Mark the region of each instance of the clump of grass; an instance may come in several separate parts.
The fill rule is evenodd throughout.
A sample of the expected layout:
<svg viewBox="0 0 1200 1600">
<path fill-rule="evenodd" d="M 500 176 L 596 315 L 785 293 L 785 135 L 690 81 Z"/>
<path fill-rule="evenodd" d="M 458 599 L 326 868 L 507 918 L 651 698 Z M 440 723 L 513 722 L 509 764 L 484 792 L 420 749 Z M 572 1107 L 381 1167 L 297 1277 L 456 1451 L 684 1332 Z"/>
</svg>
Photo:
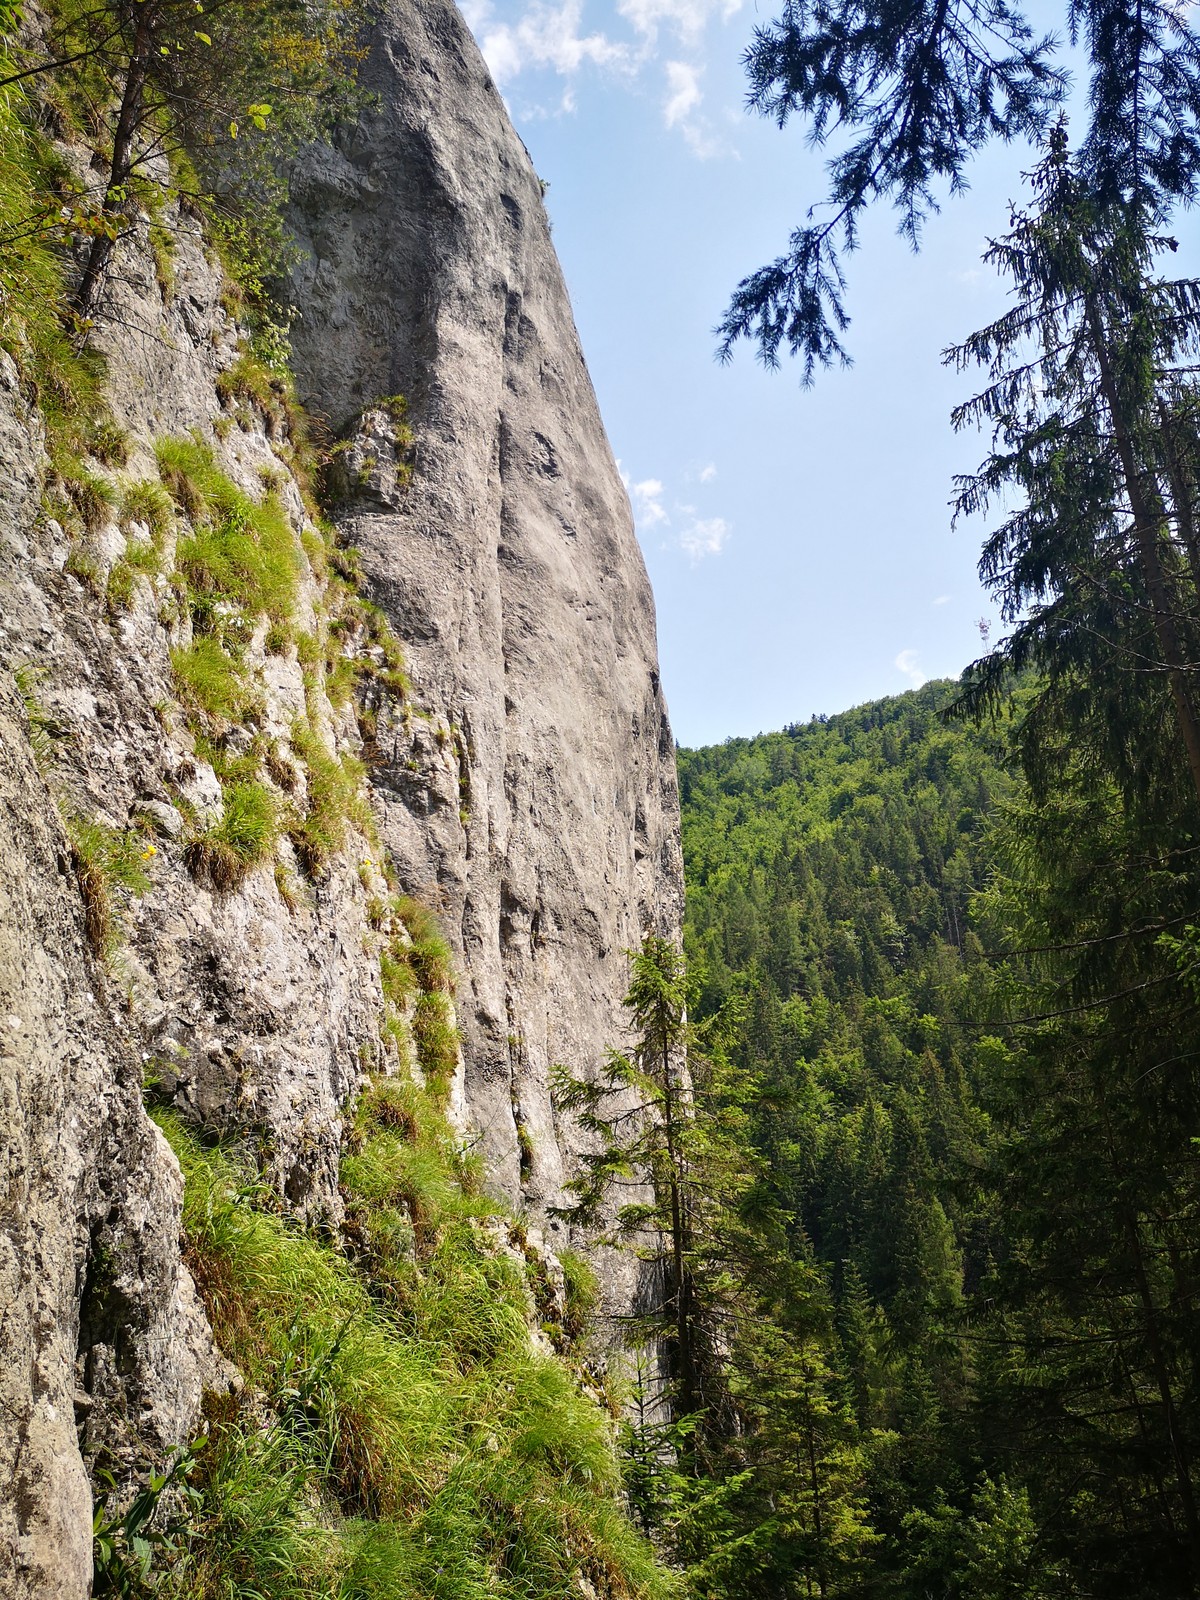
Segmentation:
<svg viewBox="0 0 1200 1600">
<path fill-rule="evenodd" d="M 277 398 L 276 386 L 283 387 L 282 379 L 248 352 L 242 351 L 233 366 L 217 375 L 216 388 L 222 401 L 228 403 L 237 397 L 257 404 L 265 410 L 272 408 Z"/>
<path fill-rule="evenodd" d="M 21 663 L 13 669 L 13 678 L 25 709 L 29 732 L 29 741 L 39 768 L 44 769 L 52 759 L 57 741 L 66 737 L 66 731 L 43 705 L 37 691 L 38 684 L 45 675 L 45 670 L 30 663 Z"/>
<path fill-rule="evenodd" d="M 564 1250 L 558 1253 L 564 1276 L 565 1309 L 562 1330 L 569 1341 L 576 1342 L 583 1338 L 589 1327 L 600 1298 L 599 1282 L 595 1271 L 585 1257 L 571 1250 Z"/>
<path fill-rule="evenodd" d="M 306 904 L 306 892 L 291 870 L 283 862 L 277 862 L 274 869 L 274 881 L 281 900 L 291 916 L 295 916 Z"/>
<path fill-rule="evenodd" d="M 175 259 L 177 251 L 176 242 L 170 229 L 152 221 L 149 230 L 149 242 L 154 265 L 156 281 L 165 304 L 169 305 L 173 298 L 176 280 Z"/>
<path fill-rule="evenodd" d="M 424 991 L 418 998 L 413 1016 L 412 1029 L 418 1062 L 428 1081 L 442 1093 L 447 1089 L 457 1065 L 459 1042 L 457 1030 L 451 1020 L 449 1003 L 444 993 Z"/>
<path fill-rule="evenodd" d="M 95 558 L 79 546 L 73 544 L 70 550 L 63 569 L 65 573 L 75 578 L 85 587 L 97 595 L 102 595 L 104 584 L 100 565 Z"/>
<path fill-rule="evenodd" d="M 287 624 L 293 612 L 301 558 L 285 509 L 274 492 L 257 503 L 220 471 L 210 448 L 194 440 L 165 439 L 155 446 L 161 477 L 174 500 L 193 522 L 194 534 L 180 544 L 177 554 L 179 570 L 185 579 L 194 610 L 207 616 L 219 602 L 234 603 L 252 614 L 265 613 L 274 623 Z"/>
<path fill-rule="evenodd" d="M 399 958 L 389 949 L 380 956 L 381 985 L 385 1001 L 397 1011 L 404 1011 L 416 995 L 418 986 L 415 974 L 401 951 Z"/>
<path fill-rule="evenodd" d="M 110 570 L 105 589 L 106 607 L 111 617 L 131 609 L 136 591 L 136 573 L 133 565 L 127 558 L 116 561 Z"/>
<path fill-rule="evenodd" d="M 129 456 L 129 434 L 108 415 L 102 414 L 93 423 L 88 436 L 88 452 L 105 466 L 124 466 Z"/>
<path fill-rule="evenodd" d="M 220 820 L 188 842 L 185 854 L 189 869 L 217 890 L 228 891 L 239 886 L 250 870 L 272 858 L 279 835 L 279 815 L 275 797 L 260 783 L 252 780 L 227 784 L 223 790 L 223 812 Z"/>
<path fill-rule="evenodd" d="M 292 726 L 291 745 L 305 766 L 307 803 L 304 815 L 296 818 L 289 830 L 289 835 L 305 872 L 315 879 L 324 873 L 330 860 L 344 845 L 348 826 L 352 824 L 369 833 L 372 825 L 369 811 L 361 793 L 362 765 L 350 756 L 336 757 L 330 753 L 319 736 L 309 724 L 298 721 Z"/>
<path fill-rule="evenodd" d="M 83 902 L 86 935 L 93 949 L 101 956 L 109 956 L 119 940 L 118 916 L 120 907 L 146 891 L 151 883 L 145 864 L 156 852 L 142 836 L 131 830 L 119 831 L 97 820 L 71 813 L 66 820 L 73 867 Z"/>
<path fill-rule="evenodd" d="M 419 901 L 407 896 L 397 896 L 392 899 L 392 909 L 404 926 L 412 941 L 407 958 L 422 988 L 431 991 L 453 992 L 453 965 L 451 952 L 434 913 Z"/>
<path fill-rule="evenodd" d="M 76 459 L 69 458 L 56 464 L 68 497 L 78 513 L 85 529 L 90 533 L 96 533 L 112 520 L 118 503 L 116 491 L 108 481 L 92 472 Z"/>
<path fill-rule="evenodd" d="M 133 522 L 142 523 L 148 530 L 151 543 L 159 549 L 170 532 L 174 519 L 174 506 L 170 496 L 161 484 L 149 479 L 140 479 L 126 485 L 122 492 L 120 508 L 120 522 L 127 531 Z"/>
<path fill-rule="evenodd" d="M 225 726 L 244 717 L 256 700 L 239 665 L 221 646 L 215 638 L 201 637 L 189 647 L 179 647 L 171 651 L 171 661 L 177 689 L 185 707 L 194 712 L 200 712 L 218 726 Z"/>
</svg>

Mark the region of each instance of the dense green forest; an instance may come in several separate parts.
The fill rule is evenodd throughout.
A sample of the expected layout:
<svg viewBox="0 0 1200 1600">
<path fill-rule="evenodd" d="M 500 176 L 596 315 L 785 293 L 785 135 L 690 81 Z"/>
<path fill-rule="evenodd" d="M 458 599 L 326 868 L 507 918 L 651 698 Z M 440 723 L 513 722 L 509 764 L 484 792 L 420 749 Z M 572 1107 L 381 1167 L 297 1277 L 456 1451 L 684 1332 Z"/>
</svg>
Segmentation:
<svg viewBox="0 0 1200 1600">
<path fill-rule="evenodd" d="M 719 1254 L 734 1289 L 699 1292 L 722 1327 L 715 1370 L 739 1423 L 700 1425 L 685 1452 L 708 1475 L 705 1505 L 678 1518 L 699 1593 L 945 1596 L 1160 1595 L 1191 1593 L 1196 1340 L 1190 1299 L 1195 1259 L 1195 1013 L 1189 876 L 1164 838 L 1131 848 L 1115 797 L 1059 791 L 1037 804 L 1014 759 L 1039 692 L 1026 686 L 996 723 L 946 718 L 962 686 L 942 683 L 773 734 L 680 753 L 698 1123 L 692 1175 L 698 1193 L 724 1196 L 691 1238 L 701 1284 Z"/>
</svg>

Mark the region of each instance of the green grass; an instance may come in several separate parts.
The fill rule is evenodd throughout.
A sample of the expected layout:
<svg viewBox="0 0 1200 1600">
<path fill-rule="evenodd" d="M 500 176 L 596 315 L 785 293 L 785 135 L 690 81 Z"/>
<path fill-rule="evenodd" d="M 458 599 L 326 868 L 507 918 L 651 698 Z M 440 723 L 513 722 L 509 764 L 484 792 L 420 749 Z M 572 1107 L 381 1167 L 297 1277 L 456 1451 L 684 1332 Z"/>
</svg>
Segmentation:
<svg viewBox="0 0 1200 1600">
<path fill-rule="evenodd" d="M 394 913 L 404 926 L 412 942 L 408 958 L 422 989 L 453 992 L 453 968 L 451 952 L 434 913 L 419 901 L 407 896 L 396 896 L 391 903 Z"/>
<path fill-rule="evenodd" d="M 0 344 L 15 360 L 28 398 L 38 405 L 46 422 L 49 453 L 55 461 L 89 454 L 89 435 L 105 414 L 102 396 L 103 361 L 93 353 L 79 351 L 62 316 L 65 302 L 62 259 L 53 241 L 61 209 L 78 200 L 79 183 L 49 140 L 36 129 L 38 111 L 18 86 L 0 95 Z M 9 67 L 9 60 L 0 42 L 0 67 Z"/>
<path fill-rule="evenodd" d="M 230 890 L 240 885 L 249 871 L 273 858 L 280 830 L 279 809 L 274 795 L 262 784 L 252 779 L 226 784 L 223 788 L 223 811 L 221 819 L 210 828 L 188 840 L 186 857 L 190 870 L 219 890 Z"/>
<path fill-rule="evenodd" d="M 239 665 L 221 646 L 216 638 L 200 637 L 189 647 L 179 647 L 171 651 L 171 660 L 177 691 L 186 709 L 202 714 L 219 727 L 242 721 L 258 698 Z"/>
<path fill-rule="evenodd" d="M 55 464 L 67 496 L 78 514 L 84 528 L 89 532 L 97 532 L 115 517 L 118 500 L 117 492 L 107 480 L 92 472 L 75 457 L 61 457 Z"/>
<path fill-rule="evenodd" d="M 292 748 L 304 765 L 307 799 L 304 813 L 297 816 L 288 832 L 305 873 L 314 878 L 322 877 L 331 859 L 344 847 L 348 827 L 352 825 L 370 835 L 373 828 L 371 816 L 361 791 L 364 773 L 361 763 L 349 756 L 337 757 L 331 754 L 318 734 L 308 723 L 297 721 L 291 731 Z"/>
<path fill-rule="evenodd" d="M 176 505 L 193 521 L 193 535 L 179 543 L 177 565 L 186 582 L 193 612 L 208 617 L 219 603 L 236 604 L 252 615 L 265 613 L 274 623 L 286 624 L 293 614 L 302 555 L 279 496 L 270 491 L 260 503 L 242 491 L 218 468 L 211 448 L 192 439 L 163 439 L 155 446 L 161 477 Z"/>
<path fill-rule="evenodd" d="M 533 1350 L 527 1331 L 529 1292 L 520 1267 L 495 1251 L 476 1220 L 486 1210 L 430 1097 L 406 1082 L 381 1081 L 368 1089 L 353 1112 L 342 1174 L 348 1214 L 344 1251 L 301 1232 L 273 1212 L 271 1199 L 231 1155 L 203 1147 L 170 1115 L 160 1120 L 184 1167 L 187 1256 L 218 1338 L 266 1404 L 224 1401 L 189 1477 L 192 1530 L 185 1559 L 173 1561 L 163 1592 L 181 1600 L 292 1600 L 318 1594 L 342 1600 L 577 1600 L 582 1578 L 610 1600 L 667 1600 L 676 1587 L 620 1511 L 618 1471 L 610 1419 L 578 1389 L 566 1366 Z"/>
<path fill-rule="evenodd" d="M 569 1341 L 577 1341 L 585 1335 L 600 1298 L 599 1283 L 595 1272 L 588 1260 L 574 1251 L 564 1250 L 558 1253 L 564 1275 L 565 1313 L 562 1330 Z"/>
<path fill-rule="evenodd" d="M 151 884 L 146 865 L 156 852 L 141 834 L 131 830 L 121 831 L 95 820 L 72 814 L 66 820 L 73 868 L 83 901 L 86 933 L 93 948 L 102 958 L 111 955 L 119 940 L 119 908 L 146 891 Z"/>
<path fill-rule="evenodd" d="M 120 522 L 127 532 L 132 522 L 140 522 L 148 528 L 151 545 L 159 550 L 174 524 L 174 503 L 162 484 L 149 479 L 142 479 L 127 484 L 122 491 L 120 507 Z"/>
<path fill-rule="evenodd" d="M 457 1065 L 459 1041 L 457 1031 L 451 1020 L 449 1003 L 445 994 L 436 991 L 420 993 L 413 1015 L 412 1028 L 418 1063 L 432 1086 L 436 1085 L 440 1094 L 446 1092 Z"/>
</svg>

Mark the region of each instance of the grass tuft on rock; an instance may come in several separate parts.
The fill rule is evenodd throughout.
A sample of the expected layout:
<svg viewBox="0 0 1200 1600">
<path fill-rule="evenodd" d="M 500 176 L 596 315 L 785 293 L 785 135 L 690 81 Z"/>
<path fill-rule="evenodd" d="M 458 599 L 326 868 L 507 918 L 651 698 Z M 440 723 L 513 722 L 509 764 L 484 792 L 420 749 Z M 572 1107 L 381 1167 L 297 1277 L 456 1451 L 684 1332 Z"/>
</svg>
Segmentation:
<svg viewBox="0 0 1200 1600">
<path fill-rule="evenodd" d="M 280 829 L 278 804 L 272 792 L 256 780 L 228 783 L 223 790 L 223 812 L 220 820 L 188 842 L 185 853 L 189 870 L 216 889 L 228 892 L 240 886 L 249 871 L 273 858 Z"/>
<path fill-rule="evenodd" d="M 119 908 L 145 892 L 151 886 L 146 864 L 155 852 L 142 835 L 131 830 L 121 831 L 96 820 L 73 814 L 66 819 L 72 864 L 83 902 L 86 934 L 93 950 L 102 957 L 110 956 L 119 941 Z"/>
<path fill-rule="evenodd" d="M 429 1096 L 407 1082 L 381 1081 L 369 1087 L 353 1111 L 342 1175 L 347 1214 L 343 1248 L 305 1234 L 274 1213 L 272 1200 L 233 1155 L 204 1147 L 170 1114 L 160 1121 L 184 1168 L 186 1254 L 222 1348 L 239 1364 L 259 1402 L 224 1401 L 189 1481 L 198 1497 L 189 1552 L 173 1566 L 166 1593 L 191 1600 L 231 1594 L 286 1600 L 302 1593 L 357 1600 L 451 1594 L 458 1600 L 577 1600 L 583 1577 L 604 1600 L 668 1600 L 677 1586 L 622 1514 L 611 1421 L 578 1387 L 565 1365 L 532 1349 L 528 1329 L 530 1290 L 519 1265 L 495 1247 L 450 1133 Z"/>
</svg>

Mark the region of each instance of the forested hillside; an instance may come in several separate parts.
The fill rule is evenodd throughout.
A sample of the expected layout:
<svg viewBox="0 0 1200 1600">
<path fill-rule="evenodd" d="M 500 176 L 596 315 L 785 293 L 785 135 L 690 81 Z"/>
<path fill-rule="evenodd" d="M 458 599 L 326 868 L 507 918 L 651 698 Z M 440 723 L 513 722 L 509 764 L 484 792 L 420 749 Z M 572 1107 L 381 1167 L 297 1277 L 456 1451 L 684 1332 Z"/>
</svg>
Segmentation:
<svg viewBox="0 0 1200 1600">
<path fill-rule="evenodd" d="M 1141 857 L 1139 874 L 1120 871 L 1120 832 L 1104 800 L 1033 805 L 1008 753 L 1020 711 L 981 726 L 941 715 L 961 690 L 944 683 L 776 733 L 679 754 L 689 901 L 687 930 L 701 1103 L 715 1147 L 729 1137 L 731 1103 L 746 1153 L 707 1170 L 733 1170 L 721 1248 L 740 1286 L 726 1301 L 727 1375 L 745 1429 L 709 1452 L 725 1520 L 703 1533 L 700 1592 L 943 1596 L 1158 1595 L 1189 1592 L 1191 1474 L 1176 1469 L 1195 1424 L 1189 1294 L 1195 1171 L 1186 1044 L 1164 1061 L 1165 1038 L 1185 1040 L 1195 1010 L 1175 945 L 1146 907 L 1187 893 L 1167 858 Z"/>
</svg>

